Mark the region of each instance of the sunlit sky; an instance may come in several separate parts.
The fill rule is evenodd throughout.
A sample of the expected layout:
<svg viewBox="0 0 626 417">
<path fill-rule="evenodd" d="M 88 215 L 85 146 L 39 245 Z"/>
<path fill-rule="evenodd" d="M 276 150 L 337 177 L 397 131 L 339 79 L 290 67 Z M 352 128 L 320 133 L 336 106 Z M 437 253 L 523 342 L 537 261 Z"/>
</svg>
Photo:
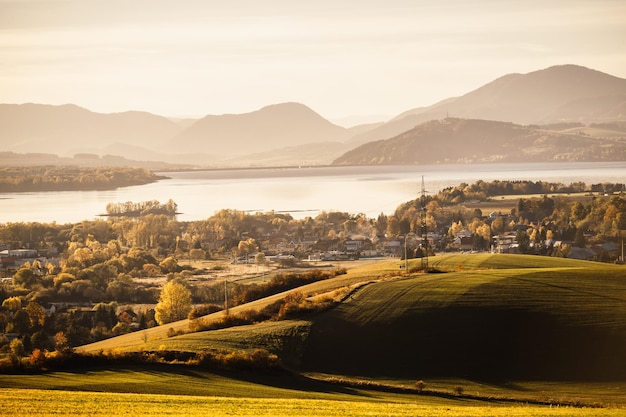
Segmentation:
<svg viewBox="0 0 626 417">
<path fill-rule="evenodd" d="M 578 64 L 626 79 L 626 0 L 431 1 L 413 0 L 305 0 L 0 0 L 0 103 L 76 104 L 101 113 L 140 110 L 168 116 L 190 116 L 250 112 L 266 105 L 291 101 L 303 103 L 330 120 L 355 115 L 394 116 L 408 109 L 430 105 L 445 98 L 462 95 L 510 72 L 525 73 L 559 64 Z"/>
</svg>

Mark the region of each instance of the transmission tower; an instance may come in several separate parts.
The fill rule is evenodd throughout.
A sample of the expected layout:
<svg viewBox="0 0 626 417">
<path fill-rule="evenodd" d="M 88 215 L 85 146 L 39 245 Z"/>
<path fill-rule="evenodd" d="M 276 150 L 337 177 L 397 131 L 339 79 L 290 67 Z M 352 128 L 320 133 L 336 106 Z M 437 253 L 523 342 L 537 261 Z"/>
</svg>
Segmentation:
<svg viewBox="0 0 626 417">
<path fill-rule="evenodd" d="M 421 268 L 424 272 L 428 272 L 428 235 L 426 220 L 426 191 L 424 181 L 424 176 L 422 176 L 421 196 L 420 200 L 421 204 L 421 239 L 422 249 Z"/>
</svg>

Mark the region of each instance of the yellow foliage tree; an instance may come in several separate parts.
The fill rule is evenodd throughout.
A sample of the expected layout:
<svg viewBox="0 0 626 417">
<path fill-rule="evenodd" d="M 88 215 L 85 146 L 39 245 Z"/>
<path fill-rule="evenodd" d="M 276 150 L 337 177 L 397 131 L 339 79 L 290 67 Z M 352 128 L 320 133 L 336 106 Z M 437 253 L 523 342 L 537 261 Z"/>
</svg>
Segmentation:
<svg viewBox="0 0 626 417">
<path fill-rule="evenodd" d="M 161 325 L 186 318 L 191 310 L 192 306 L 191 292 L 182 284 L 176 281 L 170 281 L 166 283 L 161 291 L 158 302 L 155 309 L 155 319 Z"/>
</svg>

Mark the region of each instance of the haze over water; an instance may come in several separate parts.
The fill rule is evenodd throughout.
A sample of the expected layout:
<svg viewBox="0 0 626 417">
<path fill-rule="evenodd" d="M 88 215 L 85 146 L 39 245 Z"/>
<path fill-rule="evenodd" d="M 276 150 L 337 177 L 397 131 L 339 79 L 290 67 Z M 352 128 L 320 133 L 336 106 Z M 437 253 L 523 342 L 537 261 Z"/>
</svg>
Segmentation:
<svg viewBox="0 0 626 417">
<path fill-rule="evenodd" d="M 235 209 L 251 213 L 273 211 L 290 213 L 294 218 L 315 217 L 322 211 L 339 211 L 354 214 L 363 213 L 370 218 L 375 218 L 381 213 L 392 214 L 399 205 L 420 196 L 422 175 L 429 194 L 434 194 L 446 187 L 455 186 L 464 182 L 470 184 L 480 180 L 525 180 L 569 183 L 582 181 L 589 185 L 603 182 L 626 183 L 626 162 L 609 163 L 440 165 L 416 166 L 334 167 L 218 170 L 165 173 L 170 179 L 142 186 L 129 187 L 106 191 L 80 191 L 0 194 L 0 223 L 15 222 L 45 222 L 72 223 L 98 218 L 98 214 L 103 214 L 108 203 L 157 200 L 163 203 L 170 199 L 175 201 L 181 214 L 176 218 L 180 221 L 204 220 L 222 209 Z"/>
</svg>

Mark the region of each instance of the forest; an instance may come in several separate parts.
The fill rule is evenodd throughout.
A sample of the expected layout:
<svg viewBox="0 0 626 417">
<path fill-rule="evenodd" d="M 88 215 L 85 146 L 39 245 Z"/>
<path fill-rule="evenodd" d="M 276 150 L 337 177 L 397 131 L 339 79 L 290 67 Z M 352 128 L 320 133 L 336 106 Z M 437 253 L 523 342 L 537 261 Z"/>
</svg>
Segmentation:
<svg viewBox="0 0 626 417">
<path fill-rule="evenodd" d="M 180 282 L 188 289 L 193 304 L 208 311 L 223 306 L 224 286 L 219 282 L 200 282 L 193 277 L 208 273 L 191 267 L 191 260 L 222 260 L 229 262 L 248 257 L 258 264 L 268 262 L 269 256 L 284 255 L 280 263 L 284 267 L 301 266 L 310 254 L 330 248 L 345 249 L 347 241 L 361 241 L 366 247 L 381 252 L 387 241 L 408 242 L 404 237 L 411 233 L 420 233 L 423 220 L 436 239 L 429 252 L 458 251 L 454 237 L 463 231 L 472 236 L 477 248 L 488 249 L 494 235 L 515 232 L 522 253 L 568 257 L 568 248 L 613 242 L 619 245 L 626 229 L 626 199 L 622 193 L 587 195 L 589 187 L 583 184 L 564 186 L 557 184 L 521 182 L 508 182 L 464 184 L 400 205 L 392 215 L 380 214 L 375 220 L 364 215 L 338 212 L 323 212 L 315 217 L 295 219 L 288 214 L 271 212 L 251 214 L 233 210 L 222 210 L 201 221 L 179 222 L 174 215 L 151 212 L 150 208 L 168 208 L 175 211 L 176 203 L 172 201 L 162 204 L 155 202 L 128 204 L 110 210 L 140 212 L 137 216 L 112 216 L 105 219 L 62 225 L 54 223 L 0 223 L 0 250 L 36 249 L 40 256 L 22 263 L 9 265 L 10 256 L 3 257 L 0 273 L 5 277 L 0 292 L 0 333 L 6 334 L 0 344 L 9 350 L 7 334 L 18 335 L 26 349 L 49 349 L 56 335 L 69 346 L 76 346 L 119 334 L 156 325 L 153 306 L 159 298 L 162 282 L 154 278 Z M 503 193 L 519 194 L 508 212 L 484 213 L 479 209 L 466 207 L 469 201 L 488 200 Z M 234 284 L 227 289 L 230 302 L 244 302 L 273 289 Z M 603 260 L 610 262 L 618 261 L 616 253 Z M 558 249 L 545 242 L 563 241 Z M 619 185 L 605 184 L 602 189 L 618 189 Z M 524 193 L 547 193 L 540 196 L 524 196 Z M 418 251 L 409 251 L 409 256 L 420 256 Z M 276 287 L 286 288 L 282 278 Z M 325 279 L 312 273 L 313 279 Z M 403 256 L 401 252 L 388 256 Z M 568 195 L 583 190 L 582 194 Z"/>
</svg>

